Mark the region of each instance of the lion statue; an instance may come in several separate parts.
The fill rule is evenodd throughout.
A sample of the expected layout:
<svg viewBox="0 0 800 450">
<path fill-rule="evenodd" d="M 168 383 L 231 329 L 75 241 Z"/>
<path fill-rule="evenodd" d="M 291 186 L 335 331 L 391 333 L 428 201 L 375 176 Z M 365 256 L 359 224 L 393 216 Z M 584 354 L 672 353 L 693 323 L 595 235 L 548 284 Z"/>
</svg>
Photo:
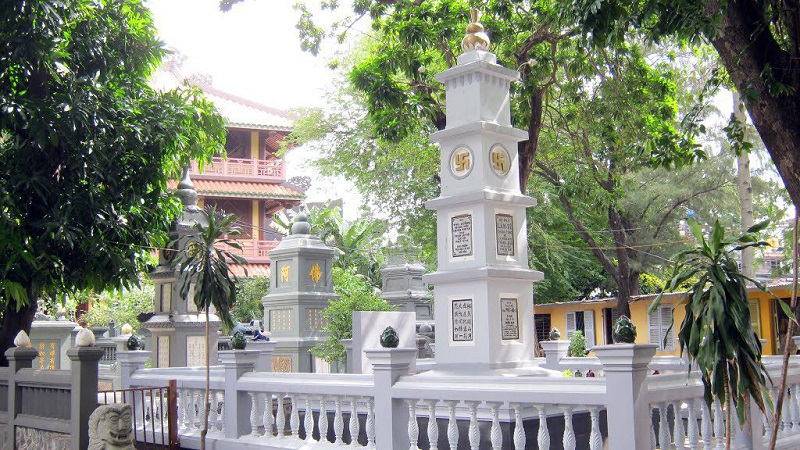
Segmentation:
<svg viewBox="0 0 800 450">
<path fill-rule="evenodd" d="M 131 406 L 126 404 L 119 404 L 99 405 L 89 418 L 89 441 L 88 450 L 135 450 L 133 435 Z"/>
</svg>

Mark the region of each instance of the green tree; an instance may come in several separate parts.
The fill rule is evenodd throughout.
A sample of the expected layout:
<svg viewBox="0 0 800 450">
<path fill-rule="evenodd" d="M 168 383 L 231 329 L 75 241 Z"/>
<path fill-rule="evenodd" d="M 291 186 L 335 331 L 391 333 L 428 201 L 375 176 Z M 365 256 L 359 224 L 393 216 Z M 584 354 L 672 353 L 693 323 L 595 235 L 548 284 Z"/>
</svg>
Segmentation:
<svg viewBox="0 0 800 450">
<path fill-rule="evenodd" d="M 395 308 L 377 295 L 376 289 L 372 287 L 364 276 L 356 273 L 353 269 L 334 267 L 333 272 L 334 291 L 341 297 L 331 302 L 322 314 L 326 322 L 323 330 L 328 336 L 326 340 L 312 348 L 311 353 L 328 362 L 341 361 L 345 356 L 345 350 L 341 340 L 352 338 L 352 312 L 357 311 L 391 311 Z"/>
<path fill-rule="evenodd" d="M 772 2 L 748 0 L 705 2 L 689 0 L 616 0 L 600 2 L 592 0 L 572 0 L 559 3 L 566 19 L 578 22 L 584 37 L 594 45 L 604 47 L 610 43 L 624 41 L 629 34 L 641 32 L 655 43 L 674 38 L 687 42 L 709 42 L 717 52 L 772 158 L 794 204 L 800 206 L 800 166 L 796 163 L 800 158 L 800 116 L 786 111 L 800 111 L 800 4 L 795 0 Z"/>
<path fill-rule="evenodd" d="M 263 316 L 263 306 L 261 301 L 262 297 L 268 293 L 270 285 L 269 277 L 265 276 L 261 277 L 245 278 L 237 280 L 236 291 L 237 302 L 232 311 L 233 319 L 239 322 L 248 322 L 254 319 L 261 319 Z"/>
<path fill-rule="evenodd" d="M 586 340 L 581 330 L 576 330 L 573 334 L 570 339 L 570 344 L 568 348 L 568 356 L 575 357 L 586 357 Z"/>
<path fill-rule="evenodd" d="M 134 285 L 152 246 L 165 246 L 168 227 L 179 211 L 178 203 L 166 195 L 167 180 L 192 159 L 204 162 L 221 150 L 225 135 L 224 121 L 195 88 L 156 93 L 146 82 L 165 52 L 157 38 L 150 14 L 139 0 L 36 2 L 13 0 L 0 3 L 0 134 L 0 296 L 3 300 L 3 322 L 0 334 L 0 364 L 6 364 L 3 354 L 19 330 L 29 331 L 38 299 L 92 288 L 95 292 Z"/>
<path fill-rule="evenodd" d="M 136 317 L 144 311 L 151 311 L 153 307 L 153 300 L 155 296 L 154 286 L 148 277 L 142 276 L 139 281 L 139 285 L 117 291 L 104 292 L 100 294 L 96 294 L 90 291 L 85 296 L 77 295 L 84 298 L 84 302 L 91 303 L 91 309 L 83 316 L 88 324 L 106 326 L 113 322 L 118 329 L 126 323 L 131 325 L 135 331 L 139 329 L 140 323 Z"/>
<path fill-rule="evenodd" d="M 241 250 L 240 245 L 232 238 L 241 235 L 241 231 L 233 225 L 237 218 L 211 206 L 203 210 L 204 223 L 200 222 L 194 226 L 195 234 L 188 235 L 178 240 L 177 245 L 179 251 L 173 260 L 173 265 L 180 271 L 181 297 L 193 300 L 198 311 L 205 312 L 206 326 L 205 342 L 208 347 L 210 335 L 209 326 L 210 309 L 213 307 L 225 326 L 230 330 L 233 326 L 231 311 L 236 302 L 237 289 L 235 282 L 236 278 L 228 264 L 229 260 L 236 264 L 243 264 L 247 261 L 237 254 L 230 252 L 228 248 Z M 205 442 L 208 429 L 208 416 L 210 409 L 210 349 L 206 348 L 206 382 L 204 406 L 203 427 L 200 434 L 201 440 L 201 449 L 205 449 Z"/>
</svg>

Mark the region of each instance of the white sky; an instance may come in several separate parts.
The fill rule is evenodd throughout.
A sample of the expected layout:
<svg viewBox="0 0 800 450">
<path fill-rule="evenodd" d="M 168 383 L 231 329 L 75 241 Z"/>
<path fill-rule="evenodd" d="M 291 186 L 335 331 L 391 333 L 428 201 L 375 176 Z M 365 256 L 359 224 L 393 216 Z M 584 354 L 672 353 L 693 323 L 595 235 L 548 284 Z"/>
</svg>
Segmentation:
<svg viewBox="0 0 800 450">
<path fill-rule="evenodd" d="M 295 25 L 298 14 L 292 7 L 296 0 L 245 0 L 224 13 L 219 10 L 219 0 L 148 0 L 146 4 L 152 12 L 161 40 L 187 57 L 181 69 L 183 75 L 210 74 L 216 88 L 280 109 L 289 110 L 301 107 L 324 107 L 323 95 L 334 73 L 325 66 L 330 56 L 315 57 L 301 50 L 297 31 Z M 287 156 L 287 176 L 306 175 L 312 177 L 312 186 L 307 195 L 307 201 L 313 202 L 339 198 L 345 198 L 345 217 L 353 218 L 361 203 L 352 185 L 341 180 L 323 179 L 305 164 L 313 156 L 303 148 L 291 150 Z"/>
</svg>

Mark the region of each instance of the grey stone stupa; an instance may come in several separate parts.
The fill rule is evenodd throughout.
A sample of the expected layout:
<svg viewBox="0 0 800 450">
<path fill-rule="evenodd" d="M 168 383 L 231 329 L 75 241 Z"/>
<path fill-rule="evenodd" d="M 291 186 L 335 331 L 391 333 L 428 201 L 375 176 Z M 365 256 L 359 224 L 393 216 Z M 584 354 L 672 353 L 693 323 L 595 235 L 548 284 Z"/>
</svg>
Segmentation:
<svg viewBox="0 0 800 450">
<path fill-rule="evenodd" d="M 205 341 L 205 314 L 198 311 L 193 299 L 193 288 L 185 298 L 180 295 L 181 281 L 179 272 L 171 267 L 171 261 L 176 251 L 180 251 L 186 240 L 182 238 L 196 233 L 195 225 L 199 223 L 206 224 L 205 214 L 197 205 L 197 194 L 186 167 L 176 192 L 183 205 L 182 215 L 173 225 L 170 237 L 176 248 L 159 251 L 159 264 L 150 274 L 155 287 L 154 308 L 154 315 L 142 323 L 142 328 L 150 332 L 146 342 L 146 348 L 154 353 L 153 367 L 166 367 L 204 366 L 206 359 L 205 352 L 208 347 L 212 364 L 217 362 L 217 336 L 221 326 L 221 322 L 212 309 L 209 319 L 209 340 L 207 348 Z"/>
<path fill-rule="evenodd" d="M 432 321 L 433 317 L 432 306 L 433 308 L 432 296 L 427 285 L 422 281 L 426 270 L 420 262 L 409 261 L 404 253 L 390 258 L 387 264 L 380 268 L 383 280 L 381 297 L 391 304 L 397 306 L 399 311 L 415 312 L 417 321 Z"/>
<path fill-rule="evenodd" d="M 333 291 L 332 267 L 335 251 L 310 232 L 310 225 L 307 221 L 307 213 L 299 213 L 291 227 L 289 236 L 285 237 L 278 246 L 269 252 L 271 262 L 270 293 L 263 297 L 265 327 L 276 344 L 272 359 L 272 370 L 276 372 L 314 372 L 325 371 L 320 361 L 312 356 L 309 351 L 316 344 L 324 341 L 322 310 L 328 306 L 330 300 L 339 298 Z"/>
</svg>

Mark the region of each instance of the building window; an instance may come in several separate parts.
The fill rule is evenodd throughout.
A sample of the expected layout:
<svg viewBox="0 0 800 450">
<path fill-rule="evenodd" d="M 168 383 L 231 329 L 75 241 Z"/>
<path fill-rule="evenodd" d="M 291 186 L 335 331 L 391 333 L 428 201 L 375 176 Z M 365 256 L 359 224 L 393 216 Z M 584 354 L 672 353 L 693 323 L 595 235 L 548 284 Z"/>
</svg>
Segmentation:
<svg viewBox="0 0 800 450">
<path fill-rule="evenodd" d="M 594 311 L 587 310 L 585 311 L 574 311 L 566 313 L 566 339 L 570 339 L 575 331 L 581 331 L 586 339 L 586 345 L 587 349 L 591 349 L 595 344 Z"/>
<path fill-rule="evenodd" d="M 549 332 L 551 329 L 551 314 L 535 314 L 534 317 L 536 334 L 538 342 L 549 340 Z"/>
<path fill-rule="evenodd" d="M 749 300 L 748 303 L 750 315 L 751 325 L 753 329 L 756 333 L 759 338 L 762 338 L 762 333 L 760 319 L 760 306 L 758 300 Z"/>
<path fill-rule="evenodd" d="M 652 314 L 648 315 L 649 329 L 649 343 L 658 345 L 658 351 L 675 351 L 675 331 L 672 325 L 673 317 L 673 310 L 672 306 L 661 306 Z"/>
</svg>

